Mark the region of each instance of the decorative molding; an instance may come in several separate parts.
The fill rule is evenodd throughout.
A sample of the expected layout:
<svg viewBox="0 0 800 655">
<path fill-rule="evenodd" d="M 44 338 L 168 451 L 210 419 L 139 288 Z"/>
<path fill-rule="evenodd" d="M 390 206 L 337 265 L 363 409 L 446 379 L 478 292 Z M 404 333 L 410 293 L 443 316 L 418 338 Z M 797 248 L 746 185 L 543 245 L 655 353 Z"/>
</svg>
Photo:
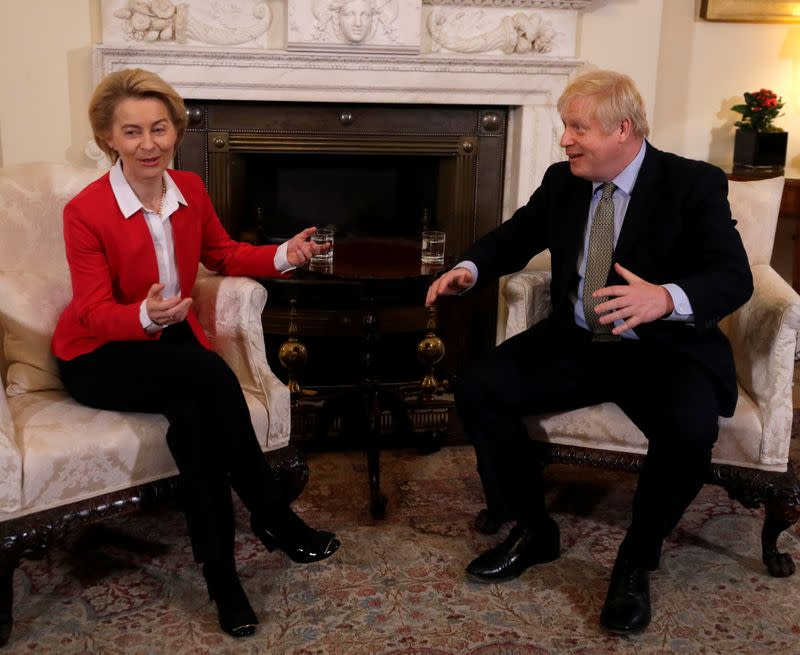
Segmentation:
<svg viewBox="0 0 800 655">
<path fill-rule="evenodd" d="M 266 0 L 229 0 L 224 4 L 213 1 L 196 0 L 192 3 L 169 0 L 104 0 L 103 42 L 123 41 L 149 43 L 156 47 L 162 43 L 173 43 L 228 47 L 248 45 L 263 48 L 267 46 L 264 38 L 272 20 L 272 15 Z"/>
<path fill-rule="evenodd" d="M 476 32 L 476 28 L 481 30 L 486 22 L 481 16 L 471 16 L 462 12 L 449 16 L 441 10 L 435 10 L 427 17 L 426 26 L 437 51 L 441 49 L 462 53 L 481 53 L 499 51 L 507 55 L 514 54 L 534 54 L 551 52 L 556 34 L 551 21 L 544 18 L 539 14 L 519 12 L 503 16 L 493 29 Z"/>
<path fill-rule="evenodd" d="M 434 5 L 443 6 L 448 5 L 464 7 L 516 8 L 562 9 L 569 10 L 580 10 L 592 4 L 593 0 L 422 0 L 424 5 Z"/>
<path fill-rule="evenodd" d="M 479 73 L 503 75 L 548 74 L 568 75 L 585 62 L 573 57 L 541 57 L 534 59 L 494 59 L 453 56 L 409 57 L 388 54 L 383 56 L 353 54 L 346 57 L 335 57 L 319 54 L 272 51 L 265 52 L 245 51 L 230 51 L 206 49 L 158 48 L 149 49 L 136 46 L 113 46 L 99 45 L 95 47 L 95 63 L 101 65 L 100 77 L 113 70 L 137 63 L 154 65 L 197 66 L 209 65 L 230 68 L 310 69 L 317 70 L 451 73 Z M 346 84 L 333 80 L 326 80 L 331 84 Z"/>
</svg>

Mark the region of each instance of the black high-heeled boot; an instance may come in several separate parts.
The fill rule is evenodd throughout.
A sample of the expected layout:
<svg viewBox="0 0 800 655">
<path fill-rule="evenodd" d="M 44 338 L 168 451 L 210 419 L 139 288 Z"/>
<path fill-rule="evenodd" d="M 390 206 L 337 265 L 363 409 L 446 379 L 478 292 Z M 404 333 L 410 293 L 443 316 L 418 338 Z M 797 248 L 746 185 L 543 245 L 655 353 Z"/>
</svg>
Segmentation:
<svg viewBox="0 0 800 655">
<path fill-rule="evenodd" d="M 206 581 L 210 599 L 216 602 L 220 627 L 228 634 L 238 638 L 252 636 L 255 632 L 258 620 L 251 606 L 234 567 L 214 565 L 207 563 L 203 565 L 203 575 Z"/>
<path fill-rule="evenodd" d="M 340 547 L 340 542 L 332 532 L 317 530 L 310 527 L 288 507 L 286 513 L 279 517 L 270 517 L 270 520 L 260 520 L 251 515 L 251 527 L 254 533 L 270 552 L 279 547 L 290 559 L 297 563 L 309 563 L 324 559 L 332 555 Z"/>
</svg>

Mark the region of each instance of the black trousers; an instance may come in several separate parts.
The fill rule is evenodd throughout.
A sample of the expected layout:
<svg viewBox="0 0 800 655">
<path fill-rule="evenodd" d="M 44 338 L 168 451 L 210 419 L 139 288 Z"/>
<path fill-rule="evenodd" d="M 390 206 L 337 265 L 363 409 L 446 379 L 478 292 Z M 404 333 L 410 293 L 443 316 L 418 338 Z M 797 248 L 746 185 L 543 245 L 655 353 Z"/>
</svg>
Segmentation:
<svg viewBox="0 0 800 655">
<path fill-rule="evenodd" d="M 200 562 L 229 563 L 233 561 L 234 521 L 231 493 L 232 487 L 256 520 L 261 521 L 286 509 L 277 482 L 267 466 L 253 429 L 247 405 L 237 378 L 221 357 L 198 343 L 187 322 L 165 328 L 160 340 L 110 343 L 72 360 L 58 362 L 63 383 L 72 396 L 80 403 L 100 409 L 164 414 L 169 422 L 166 440 L 180 473 L 182 494 L 195 559 Z"/>
<path fill-rule="evenodd" d="M 710 465 L 712 449 L 718 434 L 719 404 L 711 375 L 692 360 L 639 341 L 592 342 L 588 332 L 580 328 L 560 330 L 549 321 L 545 321 L 510 339 L 471 365 L 457 380 L 455 396 L 459 414 L 476 450 L 478 468 L 490 512 L 500 518 L 534 526 L 547 516 L 541 477 L 541 463 L 536 461 L 533 448 L 520 417 L 569 410 L 609 401 L 616 403 L 648 438 L 648 450 L 633 502 L 632 519 L 620 552 L 649 568 L 658 567 L 662 543 L 701 488 Z"/>
</svg>

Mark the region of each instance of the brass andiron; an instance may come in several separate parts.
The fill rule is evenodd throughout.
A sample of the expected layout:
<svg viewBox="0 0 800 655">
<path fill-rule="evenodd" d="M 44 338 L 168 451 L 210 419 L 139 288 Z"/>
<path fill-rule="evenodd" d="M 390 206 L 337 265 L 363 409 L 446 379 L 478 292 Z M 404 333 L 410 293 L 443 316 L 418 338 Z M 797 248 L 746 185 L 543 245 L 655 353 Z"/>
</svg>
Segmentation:
<svg viewBox="0 0 800 655">
<path fill-rule="evenodd" d="M 308 358 L 307 348 L 298 338 L 296 299 L 291 299 L 290 317 L 287 340 L 281 345 L 278 353 L 280 362 L 288 372 L 288 381 L 287 385 L 290 392 L 292 404 L 296 405 L 301 397 L 316 395 L 316 391 L 303 389 L 297 379 L 298 372 L 307 364 Z"/>
<path fill-rule="evenodd" d="M 434 394 L 442 394 L 448 389 L 448 380 L 439 381 L 436 376 L 434 370 L 435 365 L 441 361 L 445 353 L 445 347 L 441 338 L 436 334 L 437 324 L 437 307 L 433 305 L 428 308 L 428 315 L 425 335 L 417 345 L 417 356 L 420 362 L 425 366 L 426 372 L 420 383 L 420 399 L 428 399 Z"/>
</svg>

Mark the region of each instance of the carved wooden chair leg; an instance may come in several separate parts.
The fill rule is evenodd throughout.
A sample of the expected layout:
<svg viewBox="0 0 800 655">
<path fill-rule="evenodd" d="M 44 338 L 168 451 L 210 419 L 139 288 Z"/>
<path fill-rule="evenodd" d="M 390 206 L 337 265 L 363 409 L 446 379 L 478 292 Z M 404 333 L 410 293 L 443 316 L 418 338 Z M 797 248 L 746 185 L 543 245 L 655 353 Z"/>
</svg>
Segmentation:
<svg viewBox="0 0 800 655">
<path fill-rule="evenodd" d="M 767 511 L 761 535 L 762 547 L 762 559 L 770 575 L 776 577 L 787 577 L 793 575 L 796 568 L 793 559 L 789 553 L 780 552 L 777 547 L 777 540 L 781 532 L 790 527 L 797 521 L 797 517 L 792 520 L 783 518 L 780 511 L 773 513 L 768 506 Z"/>
<path fill-rule="evenodd" d="M 0 555 L 0 646 L 5 645 L 9 640 L 11 633 L 13 621 L 13 577 L 14 571 L 20 559 L 16 554 L 4 553 Z"/>
<path fill-rule="evenodd" d="M 761 537 L 762 543 L 762 559 L 768 570 L 769 574 L 775 577 L 787 577 L 793 574 L 796 568 L 791 555 L 778 551 L 777 542 L 780 533 L 795 524 L 800 517 L 800 482 L 791 465 L 785 473 L 776 475 L 769 485 L 764 503 L 766 515 Z"/>
</svg>

